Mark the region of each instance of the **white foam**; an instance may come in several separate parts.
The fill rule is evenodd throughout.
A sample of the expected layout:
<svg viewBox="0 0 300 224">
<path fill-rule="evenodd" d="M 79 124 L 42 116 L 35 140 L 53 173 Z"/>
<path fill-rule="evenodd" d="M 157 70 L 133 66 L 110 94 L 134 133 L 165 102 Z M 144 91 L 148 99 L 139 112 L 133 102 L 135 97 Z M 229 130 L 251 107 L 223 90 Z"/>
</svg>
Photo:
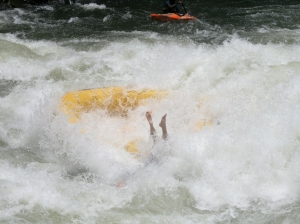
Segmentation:
<svg viewBox="0 0 300 224">
<path fill-rule="evenodd" d="M 32 23 L 28 21 L 23 19 L 23 17 L 29 14 L 28 12 L 23 9 L 17 8 L 16 8 L 12 10 L 5 10 L 0 12 L 0 23 L 5 24 L 13 23 L 14 24 L 29 24 Z"/>
<path fill-rule="evenodd" d="M 69 19 L 68 23 L 72 23 L 80 21 L 79 20 L 79 18 L 77 17 L 73 17 Z"/>
<path fill-rule="evenodd" d="M 82 6 L 83 8 L 87 10 L 102 9 L 106 9 L 106 5 L 104 4 L 99 5 L 95 3 L 88 3 L 90 4 L 86 4 L 80 5 L 82 4 L 76 4 Z"/>
<path fill-rule="evenodd" d="M 109 21 L 111 18 L 111 17 L 112 16 L 108 15 L 103 18 L 103 22 Z"/>
<path fill-rule="evenodd" d="M 1 138 L 12 148 L 27 147 L 49 163 L 28 162 L 27 166 L 17 168 L 7 162 L 1 162 L 1 179 L 8 185 L 13 184 L 15 188 L 2 190 L 11 192 L 4 197 L 10 204 L 9 209 L 2 208 L 2 214 L 14 215 L 23 210 L 32 211 L 35 205 L 63 214 L 80 216 L 82 220 L 96 222 L 99 215 L 111 208 L 122 208 L 128 203 L 133 207 L 136 199 L 150 210 L 160 205 L 167 211 L 180 202 L 191 201 L 189 205 L 181 205 L 202 211 L 212 211 L 211 218 L 201 216 L 202 220 L 223 220 L 240 215 L 239 211 L 263 210 L 267 212 L 275 212 L 295 202 L 299 194 L 299 139 L 300 113 L 299 91 L 300 45 L 255 44 L 236 38 L 222 45 L 213 45 L 196 44 L 191 41 L 183 42 L 171 37 L 167 39 L 157 34 L 150 35 L 141 33 L 138 38 L 118 38 L 109 42 L 84 39 L 85 47 L 81 47 L 81 40 L 59 43 L 40 41 L 36 42 L 20 40 L 11 35 L 1 35 L 0 39 L 15 51 L 1 51 L 2 63 L 0 67 L 0 79 L 20 80 L 20 84 L 7 95 L 0 99 L 1 115 Z M 150 88 L 167 90 L 171 95 L 159 102 L 154 100 L 129 112 L 128 117 L 113 117 L 100 110 L 84 114 L 80 124 L 69 124 L 68 119 L 58 108 L 60 98 L 66 91 L 120 85 L 136 89 Z M 162 115 L 167 113 L 167 122 L 170 138 L 167 143 L 161 142 L 152 148 L 152 142 L 149 136 L 149 127 L 145 118 L 145 111 L 153 111 L 153 118 L 156 129 L 161 134 L 158 124 Z M 125 143 L 136 138 L 143 142 L 141 150 L 151 152 L 159 161 L 149 164 L 145 161 L 139 161 L 123 150 Z M 195 133 L 196 123 L 204 119 L 211 120 L 212 124 Z M 112 186 L 120 180 L 126 180 L 127 188 L 119 189 Z"/>
<path fill-rule="evenodd" d="M 50 11 L 54 11 L 54 8 L 53 7 L 49 5 L 44 5 L 46 6 L 40 6 L 37 8 Z"/>
</svg>

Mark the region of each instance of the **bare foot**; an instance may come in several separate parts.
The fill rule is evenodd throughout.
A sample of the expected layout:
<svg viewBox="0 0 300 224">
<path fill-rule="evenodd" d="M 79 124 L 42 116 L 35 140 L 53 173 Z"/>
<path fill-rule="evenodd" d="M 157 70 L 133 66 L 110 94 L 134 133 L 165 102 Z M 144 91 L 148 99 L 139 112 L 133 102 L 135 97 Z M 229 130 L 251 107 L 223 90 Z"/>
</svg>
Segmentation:
<svg viewBox="0 0 300 224">
<path fill-rule="evenodd" d="M 165 114 L 162 118 L 160 123 L 159 126 L 163 128 L 164 127 L 166 127 L 166 118 L 167 114 Z"/>
<path fill-rule="evenodd" d="M 146 115 L 145 115 L 150 125 L 153 125 L 152 116 L 151 117 L 151 112 L 147 111 L 149 112 L 146 112 Z"/>
<path fill-rule="evenodd" d="M 122 182 L 118 182 L 115 186 L 118 188 L 122 187 L 124 183 Z"/>
</svg>

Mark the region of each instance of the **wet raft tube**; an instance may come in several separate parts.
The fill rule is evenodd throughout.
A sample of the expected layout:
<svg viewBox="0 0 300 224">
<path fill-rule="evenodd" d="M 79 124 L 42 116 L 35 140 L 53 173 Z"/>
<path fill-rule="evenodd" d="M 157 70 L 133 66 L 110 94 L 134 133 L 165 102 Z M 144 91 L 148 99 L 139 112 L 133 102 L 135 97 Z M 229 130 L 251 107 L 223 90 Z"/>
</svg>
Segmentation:
<svg viewBox="0 0 300 224">
<path fill-rule="evenodd" d="M 99 109 L 105 110 L 109 114 L 119 116 L 125 116 L 129 109 L 134 109 L 141 105 L 145 105 L 147 103 L 147 99 L 153 99 L 160 100 L 168 95 L 167 91 L 159 90 L 154 90 L 150 89 L 144 90 L 129 90 L 123 87 L 105 87 L 107 88 L 92 89 L 75 91 L 66 93 L 62 98 L 60 108 L 69 118 L 69 123 L 76 123 L 80 122 L 80 118 L 83 113 L 91 112 L 91 111 Z M 130 140 L 124 145 L 124 149 L 128 152 L 132 154 L 139 154 L 139 143 L 143 141 L 139 139 Z M 195 124 L 195 132 L 199 131 L 205 126 L 211 126 L 211 119 L 202 119 Z"/>
<path fill-rule="evenodd" d="M 167 95 L 167 91 L 153 90 L 128 90 L 123 87 L 108 87 L 106 88 L 92 89 L 69 92 L 65 94 L 62 98 L 61 105 L 61 109 L 69 118 L 69 123 L 75 123 L 80 121 L 81 114 L 84 113 L 99 109 L 106 110 L 108 114 L 122 116 L 126 115 L 128 110 L 134 109 L 140 105 L 143 105 L 147 99 L 152 98 L 160 100 Z"/>
<path fill-rule="evenodd" d="M 197 20 L 197 18 L 193 16 L 186 14 L 181 16 L 175 13 L 167 13 L 165 14 L 150 14 L 151 17 L 156 20 L 159 21 L 165 22 L 166 21 L 175 21 L 179 20 L 183 21 L 186 20 Z"/>
</svg>

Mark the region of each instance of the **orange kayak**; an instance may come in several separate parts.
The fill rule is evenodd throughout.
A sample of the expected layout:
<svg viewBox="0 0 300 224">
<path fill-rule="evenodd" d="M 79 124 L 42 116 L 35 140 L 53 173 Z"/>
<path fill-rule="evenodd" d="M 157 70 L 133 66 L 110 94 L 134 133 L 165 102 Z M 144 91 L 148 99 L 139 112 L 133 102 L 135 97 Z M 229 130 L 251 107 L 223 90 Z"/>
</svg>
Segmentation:
<svg viewBox="0 0 300 224">
<path fill-rule="evenodd" d="M 174 13 L 168 13 L 164 14 L 150 14 L 150 16 L 154 19 L 158 21 L 167 21 L 184 20 L 197 20 L 197 18 L 193 16 L 187 14 L 183 15 L 181 15 Z"/>
</svg>

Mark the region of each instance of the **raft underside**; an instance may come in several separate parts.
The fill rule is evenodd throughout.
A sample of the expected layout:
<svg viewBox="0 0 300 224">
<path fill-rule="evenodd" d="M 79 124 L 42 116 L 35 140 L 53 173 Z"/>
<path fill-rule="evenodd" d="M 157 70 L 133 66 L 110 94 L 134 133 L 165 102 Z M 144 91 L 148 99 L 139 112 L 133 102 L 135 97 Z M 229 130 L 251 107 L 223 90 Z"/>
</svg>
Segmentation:
<svg viewBox="0 0 300 224">
<path fill-rule="evenodd" d="M 124 87 L 105 87 L 107 88 L 91 89 L 83 90 L 71 92 L 66 93 L 62 98 L 60 108 L 69 118 L 69 123 L 76 123 L 80 122 L 80 118 L 82 114 L 93 111 L 99 109 L 106 110 L 107 114 L 118 116 L 126 116 L 129 109 L 133 110 L 140 105 L 144 105 L 147 99 L 153 98 L 154 99 L 160 100 L 168 95 L 167 91 L 147 89 L 148 90 L 128 90 Z M 130 140 L 124 147 L 125 150 L 129 152 L 134 154 L 139 152 L 137 145 L 137 140 Z M 211 120 L 203 120 L 195 124 L 195 131 L 199 131 L 205 126 L 211 126 Z"/>
<path fill-rule="evenodd" d="M 151 90 L 152 89 L 144 90 L 128 90 L 123 87 L 108 87 L 106 88 L 92 89 L 70 92 L 67 93 L 63 96 L 61 104 L 61 109 L 65 114 L 69 116 L 69 121 L 72 123 L 79 121 L 82 113 L 84 113 L 99 109 L 106 110 L 108 114 L 122 116 L 126 115 L 128 110 L 133 109 L 144 103 L 147 99 L 152 98 L 160 100 L 167 95 L 167 91 Z"/>
</svg>

